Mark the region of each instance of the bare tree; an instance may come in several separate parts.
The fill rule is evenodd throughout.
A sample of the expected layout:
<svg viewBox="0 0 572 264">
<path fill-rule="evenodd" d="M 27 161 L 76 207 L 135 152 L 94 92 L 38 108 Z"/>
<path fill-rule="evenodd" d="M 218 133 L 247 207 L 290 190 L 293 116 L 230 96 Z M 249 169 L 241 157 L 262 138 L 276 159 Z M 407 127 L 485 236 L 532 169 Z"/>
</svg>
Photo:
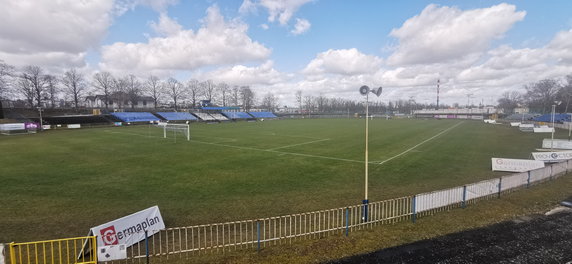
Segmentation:
<svg viewBox="0 0 572 264">
<path fill-rule="evenodd" d="M 93 75 L 93 82 L 92 84 L 98 92 L 102 93 L 105 107 L 107 110 L 109 107 L 109 103 L 111 100 L 111 96 L 113 92 L 114 86 L 114 79 L 112 75 L 108 72 L 103 71 L 105 72 L 99 72 Z"/>
<path fill-rule="evenodd" d="M 546 113 L 550 111 L 550 107 L 554 102 L 556 100 L 556 96 L 560 88 L 560 84 L 556 80 L 552 79 L 545 79 L 540 81 L 526 85 L 525 86 L 526 92 L 527 90 L 526 96 L 527 102 L 530 108 L 535 109 L 542 112 L 542 113 Z"/>
<path fill-rule="evenodd" d="M 119 108 L 121 109 L 126 105 L 128 104 L 127 90 L 129 85 L 129 80 L 125 77 L 121 78 L 115 78 L 113 81 L 113 91 L 114 99 L 116 102 Z"/>
<path fill-rule="evenodd" d="M 12 78 L 14 75 L 15 67 L 11 65 L 5 63 L 4 61 L 0 60 L 0 99 L 5 98 L 7 97 L 10 91 L 11 86 Z M 0 103 L 0 108 L 1 106 L 1 101 Z"/>
<path fill-rule="evenodd" d="M 296 97 L 296 101 L 298 102 L 299 108 L 299 113 L 303 112 L 302 111 L 302 102 L 303 104 L 302 96 L 302 92 L 301 90 L 297 90 L 295 95 Z"/>
<path fill-rule="evenodd" d="M 327 98 L 321 94 L 319 96 L 315 98 L 315 102 L 317 107 L 317 111 L 319 112 L 323 112 L 327 101 Z"/>
<path fill-rule="evenodd" d="M 263 97 L 262 102 L 262 106 L 269 111 L 275 111 L 276 108 L 278 103 L 277 104 L 277 99 L 273 94 L 269 92 Z"/>
<path fill-rule="evenodd" d="M 514 110 L 521 102 L 522 96 L 519 92 L 515 91 L 509 92 L 511 91 L 506 91 L 508 92 L 503 93 L 501 98 L 499 99 L 498 100 L 498 107 L 504 109 L 505 113 L 510 113 L 514 112 Z"/>
<path fill-rule="evenodd" d="M 177 80 L 171 77 L 167 80 L 165 88 L 167 93 L 173 101 L 175 110 L 177 110 L 177 102 L 181 99 L 182 99 L 184 88 L 183 90 L 183 85 Z"/>
<path fill-rule="evenodd" d="M 21 74 L 21 78 L 27 81 L 33 92 L 32 102 L 31 107 L 34 107 L 33 102 L 35 100 L 37 106 L 42 107 L 42 95 L 47 84 L 45 76 L 41 67 L 37 66 L 26 66 Z"/>
<path fill-rule="evenodd" d="M 568 109 L 571 102 L 572 96 L 572 74 L 570 74 L 565 77 L 566 83 L 567 84 L 563 84 L 560 90 L 560 96 L 562 100 L 566 102 L 565 106 L 564 113 L 568 113 Z"/>
<path fill-rule="evenodd" d="M 132 74 L 131 74 L 126 77 L 127 83 L 127 96 L 132 108 L 133 109 L 138 102 L 140 98 L 141 92 L 141 84 L 136 76 Z"/>
<path fill-rule="evenodd" d="M 314 106 L 314 101 L 315 101 L 313 97 L 308 95 L 309 96 L 305 96 L 304 99 L 305 107 L 308 112 L 313 112 L 315 105 Z"/>
<path fill-rule="evenodd" d="M 17 84 L 17 93 L 24 97 L 29 107 L 32 108 L 34 107 L 34 94 L 35 96 L 33 85 L 30 80 L 22 76 L 18 79 Z"/>
<path fill-rule="evenodd" d="M 189 94 L 192 103 L 192 107 L 194 108 L 197 107 L 197 103 L 198 99 L 201 94 L 201 86 L 199 85 L 199 81 L 195 79 L 192 79 L 187 82 L 187 90 Z"/>
<path fill-rule="evenodd" d="M 229 85 L 223 82 L 217 85 L 218 89 L 222 97 L 222 106 L 226 106 L 227 96 L 227 95 L 229 92 Z"/>
<path fill-rule="evenodd" d="M 235 85 L 234 85 L 230 94 L 230 104 L 234 106 L 238 106 L 239 104 L 239 100 L 240 90 L 239 86 Z"/>
<path fill-rule="evenodd" d="M 147 94 L 153 99 L 154 103 L 154 109 L 157 109 L 158 104 L 161 98 L 163 85 L 161 81 L 158 77 L 152 75 L 150 76 L 149 76 L 145 84 L 145 89 Z"/>
<path fill-rule="evenodd" d="M 45 94 L 45 98 L 49 101 L 50 107 L 50 108 L 54 109 L 56 104 L 57 98 L 57 96 L 59 92 L 58 84 L 59 80 L 55 76 L 51 75 L 47 75 L 45 76 L 47 83 Z"/>
<path fill-rule="evenodd" d="M 202 93 L 205 99 L 206 100 L 213 101 L 214 99 L 215 90 L 216 86 L 214 84 L 212 80 L 207 80 L 207 81 L 200 83 L 201 89 L 202 89 Z"/>
<path fill-rule="evenodd" d="M 79 106 L 79 101 L 84 92 L 86 88 L 86 82 L 82 74 L 73 68 L 64 73 L 64 75 L 62 78 L 62 83 L 64 86 L 64 93 L 72 99 L 74 104 L 74 108 L 77 109 Z"/>
<path fill-rule="evenodd" d="M 253 91 L 251 90 L 249 86 L 242 86 L 240 89 L 240 95 L 243 109 L 247 111 L 249 111 L 255 103 L 255 95 Z"/>
</svg>

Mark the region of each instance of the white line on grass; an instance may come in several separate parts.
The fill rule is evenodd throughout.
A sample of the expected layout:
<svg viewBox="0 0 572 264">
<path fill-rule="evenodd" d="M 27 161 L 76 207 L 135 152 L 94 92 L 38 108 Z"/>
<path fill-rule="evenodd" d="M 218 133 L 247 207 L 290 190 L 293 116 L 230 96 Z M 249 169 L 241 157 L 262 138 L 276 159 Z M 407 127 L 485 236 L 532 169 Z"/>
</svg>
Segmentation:
<svg viewBox="0 0 572 264">
<path fill-rule="evenodd" d="M 378 165 L 381 165 L 396 158 L 405 154 L 411 151 L 421 145 L 433 139 L 450 130 L 456 127 L 464 122 L 465 121 L 461 122 L 460 122 L 450 127 L 431 137 L 404 151 L 390 158 L 385 160 L 378 163 Z"/>
<path fill-rule="evenodd" d="M 280 149 L 292 147 L 297 146 L 309 144 L 325 141 L 329 140 L 331 139 L 321 139 L 317 140 L 306 142 L 295 144 L 288 145 L 274 148 L 268 149 L 267 150 L 271 151 Z"/>
</svg>

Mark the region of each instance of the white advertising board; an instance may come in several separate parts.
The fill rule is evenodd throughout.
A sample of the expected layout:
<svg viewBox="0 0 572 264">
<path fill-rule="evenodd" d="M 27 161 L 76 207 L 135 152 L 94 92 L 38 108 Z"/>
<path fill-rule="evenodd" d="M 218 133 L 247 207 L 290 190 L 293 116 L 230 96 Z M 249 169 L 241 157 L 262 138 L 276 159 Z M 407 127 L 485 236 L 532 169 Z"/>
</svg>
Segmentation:
<svg viewBox="0 0 572 264">
<path fill-rule="evenodd" d="M 107 223 L 94 227 L 90 229 L 90 235 L 94 235 L 97 236 L 97 244 L 101 246 L 124 245 L 128 247 L 136 243 L 145 239 L 145 235 L 144 231 L 148 230 L 148 236 L 150 236 L 165 228 L 165 225 L 159 210 L 158 206 L 154 206 L 135 213 Z"/>
<path fill-rule="evenodd" d="M 518 127 L 522 124 L 519 122 L 512 122 L 510 123 L 511 127 Z"/>
<path fill-rule="evenodd" d="M 0 243 L 0 264 L 5 264 L 5 248 L 4 244 Z"/>
<path fill-rule="evenodd" d="M 496 122 L 496 120 L 492 119 L 484 119 L 483 121 L 486 123 L 491 124 L 495 124 Z"/>
<path fill-rule="evenodd" d="M 51 125 L 44 125 L 43 124 L 42 129 L 47 130 L 51 129 Z"/>
<path fill-rule="evenodd" d="M 532 155 L 535 160 L 545 161 L 552 162 L 563 160 L 565 160 L 572 159 L 572 151 L 563 151 L 559 152 L 532 152 Z"/>
<path fill-rule="evenodd" d="M 523 172 L 540 168 L 544 168 L 544 162 L 536 160 L 514 159 L 492 158 L 492 170 L 495 171 L 519 172 Z"/>
<path fill-rule="evenodd" d="M 21 130 L 25 130 L 25 123 L 8 123 L 6 124 L 0 124 L 0 130 L 7 131 Z"/>
<path fill-rule="evenodd" d="M 68 123 L 67 128 L 74 129 L 81 128 L 81 124 L 69 124 Z"/>
<path fill-rule="evenodd" d="M 534 129 L 533 127 L 533 132 L 536 133 L 552 133 L 554 129 L 555 128 L 547 127 L 535 127 Z"/>
<path fill-rule="evenodd" d="M 553 146 L 551 143 L 551 139 L 543 139 L 542 146 L 542 148 L 551 149 L 551 148 L 562 149 L 572 149 L 572 141 L 565 140 L 559 139 L 554 139 Z"/>
<path fill-rule="evenodd" d="M 98 247 L 98 260 L 99 262 L 125 259 L 127 258 L 127 254 L 126 245 L 122 244 L 117 245 L 103 246 Z"/>
</svg>

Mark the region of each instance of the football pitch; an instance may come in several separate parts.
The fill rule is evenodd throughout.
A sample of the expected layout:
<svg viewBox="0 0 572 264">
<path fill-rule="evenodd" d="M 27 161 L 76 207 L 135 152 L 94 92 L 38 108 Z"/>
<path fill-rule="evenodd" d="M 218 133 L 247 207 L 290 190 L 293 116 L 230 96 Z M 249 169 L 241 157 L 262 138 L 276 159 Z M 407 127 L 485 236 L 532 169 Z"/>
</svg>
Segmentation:
<svg viewBox="0 0 572 264">
<path fill-rule="evenodd" d="M 299 119 L 256 122 L 233 122 L 217 124 L 191 124 L 191 142 L 182 135 L 163 137 L 163 129 L 147 125 L 47 131 L 39 134 L 0 137 L 0 192 L 2 199 L 0 206 L 0 242 L 36 240 L 85 235 L 89 228 L 154 205 L 159 206 L 167 227 L 183 226 L 276 216 L 360 204 L 364 194 L 364 119 Z M 491 172 L 490 157 L 528 158 L 532 150 L 541 146 L 541 140 L 551 134 L 524 133 L 504 125 L 487 125 L 478 121 L 444 120 L 389 120 L 375 119 L 370 121 L 369 148 L 369 200 L 375 201 L 457 186 L 507 174 Z"/>
</svg>

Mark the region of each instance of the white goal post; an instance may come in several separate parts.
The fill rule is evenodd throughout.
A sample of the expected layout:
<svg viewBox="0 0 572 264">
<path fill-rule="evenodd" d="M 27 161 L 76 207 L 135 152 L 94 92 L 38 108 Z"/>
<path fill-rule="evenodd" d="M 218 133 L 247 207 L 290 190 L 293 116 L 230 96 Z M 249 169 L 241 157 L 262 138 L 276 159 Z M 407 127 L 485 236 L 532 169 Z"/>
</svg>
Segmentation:
<svg viewBox="0 0 572 264">
<path fill-rule="evenodd" d="M 179 132 L 186 136 L 186 140 L 190 141 L 190 125 L 188 124 L 173 124 L 161 122 L 157 124 L 159 125 L 157 126 L 163 127 L 163 135 L 166 139 L 168 134 L 167 131 L 173 131 L 174 133 Z"/>
</svg>

